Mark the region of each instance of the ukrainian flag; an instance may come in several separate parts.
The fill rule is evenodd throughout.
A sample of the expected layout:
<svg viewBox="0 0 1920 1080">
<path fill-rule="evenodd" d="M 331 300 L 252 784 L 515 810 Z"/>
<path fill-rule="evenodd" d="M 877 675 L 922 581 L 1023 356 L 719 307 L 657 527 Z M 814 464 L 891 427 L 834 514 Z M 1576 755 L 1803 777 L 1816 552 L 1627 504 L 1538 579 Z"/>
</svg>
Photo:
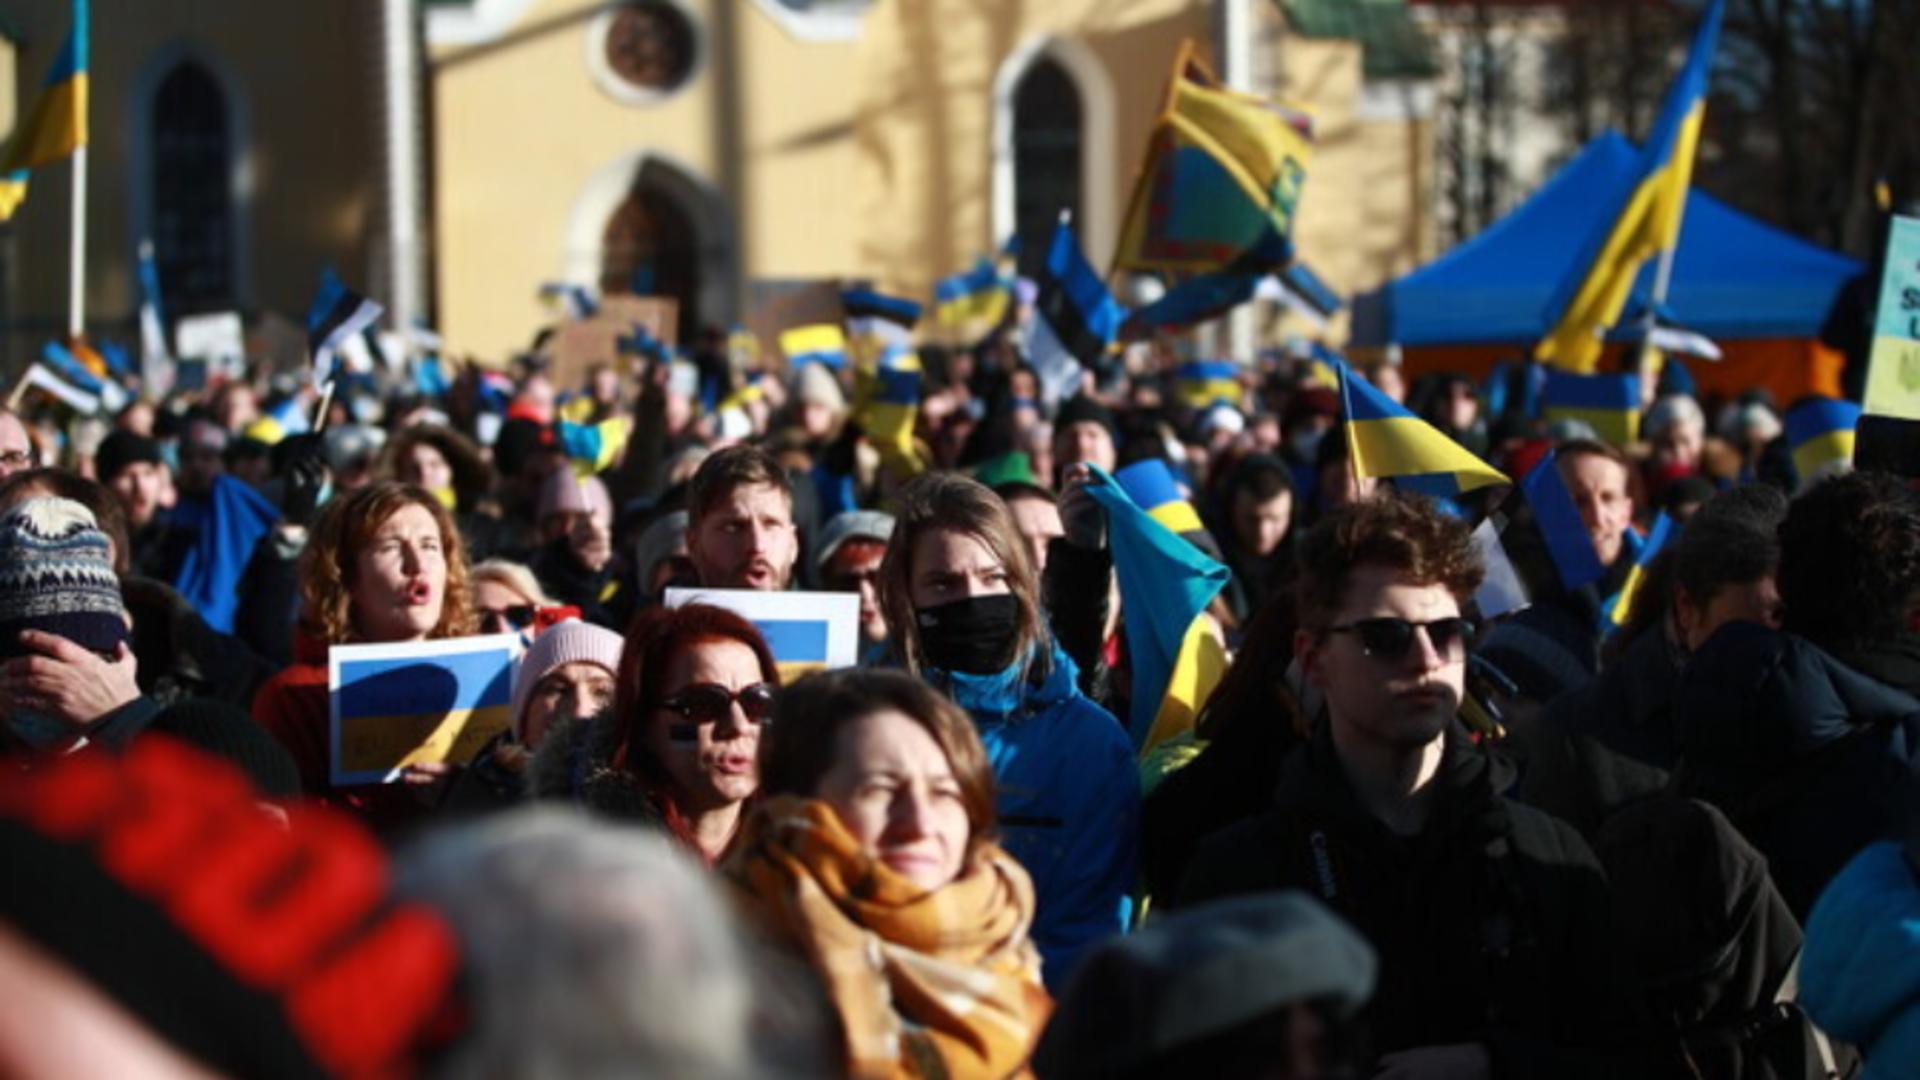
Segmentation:
<svg viewBox="0 0 1920 1080">
<path fill-rule="evenodd" d="M 562 449 L 572 463 L 577 476 L 586 477 L 606 470 L 615 464 L 631 435 L 631 421 L 625 417 L 616 417 L 591 426 L 564 420 L 558 421 L 556 426 Z"/>
<path fill-rule="evenodd" d="M 384 645 L 335 647 L 328 657 L 336 690 L 332 697 L 331 780 L 336 784 L 383 782 L 397 777 L 403 765 L 430 762 L 462 763 L 471 760 L 485 742 L 511 725 L 511 689 L 515 649 L 510 643 L 492 644 L 497 638 L 476 638 L 472 650 L 433 656 L 386 655 L 404 648 Z"/>
<path fill-rule="evenodd" d="M 754 619 L 754 623 L 774 656 L 782 685 L 789 685 L 805 675 L 827 669 L 829 629 L 826 620 L 768 619 Z"/>
<path fill-rule="evenodd" d="M 823 323 L 802 326 L 782 331 L 779 335 L 779 346 L 795 371 L 809 363 L 820 363 L 836 371 L 847 364 L 848 344 L 845 332 L 838 324 Z"/>
<path fill-rule="evenodd" d="M 1663 510 L 1658 515 L 1620 591 L 1606 601 L 1603 612 L 1606 621 L 1605 628 L 1608 632 L 1626 624 L 1631 617 L 1634 604 L 1647 576 L 1647 568 L 1678 530 L 1677 523 Z"/>
<path fill-rule="evenodd" d="M 1171 468 L 1166 461 L 1158 458 L 1149 458 L 1117 470 L 1114 479 L 1135 505 L 1146 512 L 1148 516 L 1176 534 L 1185 534 L 1204 530 L 1204 525 L 1192 504 L 1183 493 Z"/>
<path fill-rule="evenodd" d="M 1539 538 L 1546 547 L 1562 587 L 1570 592 L 1605 577 L 1607 567 L 1600 561 L 1577 507 L 1558 470 L 1555 453 L 1549 452 L 1523 480 L 1522 491 L 1534 519 Z"/>
<path fill-rule="evenodd" d="M 922 368 L 917 354 L 907 349 L 895 347 L 884 352 L 870 371 L 856 371 L 855 420 L 882 457 L 882 465 L 901 479 L 917 475 L 927 467 L 913 442 L 921 393 Z"/>
<path fill-rule="evenodd" d="M 1799 403 L 1788 412 L 1784 422 L 1786 438 L 1802 485 L 1831 471 L 1839 464 L 1851 462 L 1855 450 L 1856 428 L 1863 410 L 1860 404 L 1849 401 L 1825 398 L 1810 398 Z"/>
<path fill-rule="evenodd" d="M 1192 729 L 1192 722 L 1226 670 L 1226 652 L 1203 615 L 1207 606 L 1228 581 L 1229 571 L 1132 499 L 1120 481 L 1095 467 L 1095 482 L 1086 489 L 1106 510 L 1109 540 L 1119 585 L 1132 667 L 1132 703 L 1127 723 L 1136 752 L 1143 758 L 1165 741 Z"/>
<path fill-rule="evenodd" d="M 1219 401 L 1238 407 L 1243 399 L 1243 388 L 1239 380 L 1240 366 L 1231 361 L 1219 360 L 1198 360 L 1181 363 L 1175 373 L 1176 394 L 1183 405 L 1198 411 Z"/>
<path fill-rule="evenodd" d="M 972 269 L 940 280 L 935 289 L 935 318 L 942 326 L 959 327 L 975 322 L 996 325 L 1004 320 L 1012 299 L 1008 284 L 992 261 L 982 257 Z"/>
<path fill-rule="evenodd" d="M 68 156 L 88 143 L 89 57 L 89 0 L 72 0 L 72 29 L 43 81 L 42 93 L 0 155 L 0 216 L 0 221 L 8 218 L 26 196 L 27 170 Z"/>
<path fill-rule="evenodd" d="M 1147 158 L 1134 191 L 1115 257 L 1115 268 L 1200 273 L 1224 269 L 1245 253 L 1260 248 L 1284 262 L 1312 147 L 1312 119 L 1272 101 L 1228 90 L 1195 56 L 1193 42 L 1187 41 L 1178 53 L 1165 105 L 1150 138 Z"/>
<path fill-rule="evenodd" d="M 1346 419 L 1345 425 L 1355 477 L 1399 479 L 1406 488 L 1444 498 L 1492 485 L 1510 483 L 1509 479 L 1375 388 L 1342 361 L 1334 357 Z"/>
<path fill-rule="evenodd" d="M 1603 346 L 1602 334 L 1617 323 L 1645 260 L 1676 247 L 1704 115 L 1709 77 L 1723 16 L 1723 0 L 1710 0 L 1694 38 L 1687 62 L 1670 88 L 1642 154 L 1638 181 L 1600 231 L 1589 240 L 1578 276 L 1565 281 L 1550 311 L 1557 313 L 1558 323 L 1535 348 L 1536 359 L 1569 370 L 1590 374 L 1597 365 Z"/>
<path fill-rule="evenodd" d="M 1585 421 L 1601 439 L 1618 446 L 1623 446 L 1638 439 L 1640 419 L 1640 376 L 1634 373 L 1582 375 L 1548 368 L 1542 393 L 1543 415 L 1548 422 L 1565 419 Z"/>
</svg>

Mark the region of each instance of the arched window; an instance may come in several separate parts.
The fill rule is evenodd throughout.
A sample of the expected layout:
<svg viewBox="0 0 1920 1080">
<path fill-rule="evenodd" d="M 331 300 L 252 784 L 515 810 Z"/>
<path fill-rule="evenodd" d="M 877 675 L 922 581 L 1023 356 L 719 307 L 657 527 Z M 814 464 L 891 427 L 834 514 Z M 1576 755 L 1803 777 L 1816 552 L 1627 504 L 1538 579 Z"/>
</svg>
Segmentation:
<svg viewBox="0 0 1920 1080">
<path fill-rule="evenodd" d="M 231 124 L 225 96 L 212 75 L 198 63 L 183 60 L 164 77 L 152 101 L 152 236 L 165 310 L 170 316 L 222 309 L 234 304 L 234 249 Z"/>
<path fill-rule="evenodd" d="M 1082 200 L 1082 101 L 1073 79 L 1062 65 L 1045 55 L 1036 60 L 1021 77 L 1014 94 L 1013 152 L 1015 229 L 1020 239 L 1019 273 L 1032 278 L 1044 262 L 1047 247 L 1060 211 L 1068 210 L 1079 216 Z"/>
<path fill-rule="evenodd" d="M 699 266 L 701 257 L 700 240 L 689 214 L 673 189 L 672 178 L 652 163 L 641 166 L 627 195 L 608 218 L 602 237 L 600 279 L 600 291 L 604 294 L 630 293 L 671 297 L 679 302 L 679 326 L 692 328 L 701 325 Z"/>
</svg>

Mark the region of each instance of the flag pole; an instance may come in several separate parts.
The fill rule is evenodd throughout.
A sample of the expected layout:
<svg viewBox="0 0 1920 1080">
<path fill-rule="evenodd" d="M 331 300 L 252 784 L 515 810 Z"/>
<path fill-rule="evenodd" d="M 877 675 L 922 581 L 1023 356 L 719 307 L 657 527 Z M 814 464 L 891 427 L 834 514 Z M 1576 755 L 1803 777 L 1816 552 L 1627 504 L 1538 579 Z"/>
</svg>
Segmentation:
<svg viewBox="0 0 1920 1080">
<path fill-rule="evenodd" d="M 78 340 L 82 335 L 84 327 L 84 297 L 86 230 L 86 204 L 88 161 L 88 145 L 82 144 L 74 149 L 71 160 L 72 193 L 68 336 L 70 340 Z"/>
</svg>

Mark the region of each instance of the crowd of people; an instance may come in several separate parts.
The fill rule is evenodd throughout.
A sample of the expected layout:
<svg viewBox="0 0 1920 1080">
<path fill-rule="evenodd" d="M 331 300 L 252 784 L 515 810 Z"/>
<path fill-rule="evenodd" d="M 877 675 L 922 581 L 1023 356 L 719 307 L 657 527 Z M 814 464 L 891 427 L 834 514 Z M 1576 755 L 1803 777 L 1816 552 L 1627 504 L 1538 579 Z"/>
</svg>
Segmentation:
<svg viewBox="0 0 1920 1080">
<path fill-rule="evenodd" d="M 709 331 L 687 355 L 630 355 L 564 379 L 538 349 L 499 372 L 467 363 L 439 388 L 395 370 L 342 378 L 324 396 L 289 376 L 234 377 L 87 418 L 46 401 L 0 412 L 0 841 L 11 869 L 0 892 L 0 1071 L 10 1075 L 887 1076 L 1528 1078 L 1920 1076 L 1920 499 L 1907 479 L 1869 472 L 1799 475 L 1767 394 L 1710 400 L 1648 369 L 1641 439 L 1615 446 L 1578 421 L 1544 421 L 1504 388 L 1372 362 L 1353 372 L 1513 479 L 1551 469 L 1580 524 L 1528 549 L 1552 524 L 1509 487 L 1441 502 L 1355 469 L 1336 369 L 1278 349 L 1247 362 L 1233 391 L 1195 399 L 1165 343 L 1132 347 L 1052 399 L 1005 328 L 971 347 L 922 347 L 917 415 L 905 442 L 866 424 L 857 365 L 762 363 Z M 387 783 L 335 784 L 330 648 L 520 634 L 507 727 L 466 760 L 408 764 Z M 1146 462 L 1191 506 L 1175 532 L 1230 573 L 1200 623 L 1229 661 L 1189 727 L 1148 756 L 1126 721 L 1144 694 L 1101 486 Z M 756 624 L 721 605 L 664 602 L 671 587 L 858 594 L 858 665 L 791 678 Z M 1517 610 L 1486 611 L 1490 512 L 1531 595 Z M 1589 545 L 1605 575 L 1567 588 L 1545 547 Z"/>
</svg>

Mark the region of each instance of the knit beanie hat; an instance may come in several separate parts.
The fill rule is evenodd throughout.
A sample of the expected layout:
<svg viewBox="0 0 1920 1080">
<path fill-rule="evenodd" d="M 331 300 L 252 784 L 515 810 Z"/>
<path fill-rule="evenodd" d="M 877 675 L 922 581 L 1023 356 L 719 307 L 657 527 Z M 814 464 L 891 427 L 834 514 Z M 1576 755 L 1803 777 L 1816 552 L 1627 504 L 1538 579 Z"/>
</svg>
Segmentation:
<svg viewBox="0 0 1920 1080">
<path fill-rule="evenodd" d="M 512 719 L 514 730 L 518 733 L 525 707 L 540 680 L 555 669 L 570 663 L 581 662 L 596 664 L 617 675 L 624 643 L 621 636 L 600 626 L 575 619 L 569 619 L 550 627 L 539 635 L 515 668 L 512 691 Z"/>
<path fill-rule="evenodd" d="M 96 474 L 102 484 L 110 483 L 128 466 L 135 463 L 161 464 L 164 460 L 158 442 L 127 430 L 114 430 L 100 444 L 95 455 Z"/>
<path fill-rule="evenodd" d="M 0 660 L 24 654 L 18 639 L 21 631 L 34 630 L 56 634 L 94 652 L 109 656 L 129 635 L 119 582 L 113 570 L 109 543 L 90 510 L 78 502 L 51 496 L 24 501 L 0 516 Z"/>
<path fill-rule="evenodd" d="M 1118 425 L 1113 411 L 1094 399 L 1085 395 L 1077 395 L 1062 404 L 1054 420 L 1055 433 L 1063 433 L 1070 425 L 1081 422 L 1091 422 L 1099 424 L 1107 430 L 1110 436 L 1117 438 Z"/>
<path fill-rule="evenodd" d="M 0 862 L 16 871 L 0 875 L 0 920 L 118 1003 L 156 1035 L 218 1075 L 304 1078 L 405 1076 L 458 1033 L 458 949 L 453 931 L 430 907 L 390 900 L 387 861 L 378 842 L 360 823 L 332 807 L 295 805 L 282 825 L 259 811 L 258 794 L 234 768 L 164 736 L 145 736 L 118 756 L 90 748 L 10 775 L 0 805 Z"/>
</svg>

